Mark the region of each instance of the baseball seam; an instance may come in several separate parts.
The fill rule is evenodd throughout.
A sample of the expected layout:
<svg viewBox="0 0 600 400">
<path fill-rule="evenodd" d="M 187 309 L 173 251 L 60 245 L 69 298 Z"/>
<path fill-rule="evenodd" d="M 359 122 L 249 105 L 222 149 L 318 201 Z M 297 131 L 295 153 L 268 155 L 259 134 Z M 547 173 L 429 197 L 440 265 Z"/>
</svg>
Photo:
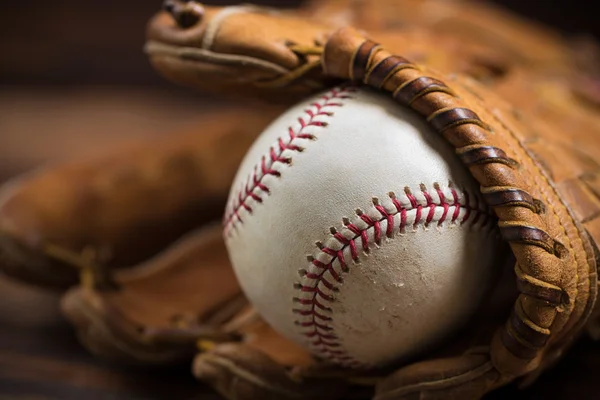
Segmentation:
<svg viewBox="0 0 600 400">
<path fill-rule="evenodd" d="M 479 197 L 462 190 L 462 195 L 449 183 L 446 192 L 453 198 L 450 202 L 439 184 L 435 183 L 433 193 L 428 192 L 425 185 L 420 185 L 420 195 L 413 194 L 408 187 L 404 189 L 404 196 L 400 199 L 392 191 L 388 195 L 391 202 L 386 206 L 376 198 L 372 199 L 373 210 L 370 214 L 360 210 L 356 210 L 356 221 L 352 222 L 347 218 L 343 218 L 343 229 L 330 228 L 331 236 L 326 244 L 317 241 L 318 250 L 314 256 L 308 256 L 309 268 L 300 270 L 301 282 L 295 285 L 298 295 L 292 299 L 298 305 L 291 311 L 299 316 L 294 322 L 301 330 L 301 334 L 308 339 L 311 349 L 325 359 L 353 368 L 366 367 L 371 366 L 355 359 L 344 350 L 342 344 L 333 327 L 333 311 L 330 306 L 335 300 L 335 293 L 339 292 L 339 285 L 343 283 L 343 275 L 351 271 L 348 265 L 360 263 L 359 251 L 369 254 L 373 247 L 380 247 L 383 237 L 392 239 L 396 233 L 402 235 L 409 232 L 416 232 L 419 226 L 426 228 L 434 224 L 440 227 L 446 222 L 462 226 L 468 222 L 472 226 L 479 222 L 481 228 L 496 226 L 490 222 L 495 218 L 480 207 Z M 474 199 L 474 205 L 470 204 L 470 198 Z"/>
<path fill-rule="evenodd" d="M 298 316 L 295 323 L 301 331 L 301 335 L 308 339 L 310 348 L 322 358 L 350 367 L 368 367 L 369 365 L 355 359 L 347 353 L 331 325 L 333 319 L 331 305 L 334 301 L 344 274 L 350 271 L 349 264 L 360 263 L 359 252 L 369 253 L 373 247 L 380 247 L 383 237 L 390 239 L 396 234 L 402 235 L 421 226 L 427 229 L 432 223 L 442 228 L 444 221 L 461 226 L 468 222 L 471 226 L 481 222 L 481 227 L 495 226 L 488 221 L 495 219 L 486 209 L 480 209 L 479 197 L 464 191 L 458 192 L 450 182 L 443 190 L 438 183 L 433 183 L 434 190 L 430 193 L 422 183 L 418 192 L 412 193 L 408 186 L 398 198 L 394 192 L 387 193 L 391 202 L 381 202 L 376 198 L 372 199 L 373 212 L 369 213 L 357 210 L 355 223 L 343 217 L 343 230 L 331 229 L 331 237 L 326 245 L 317 241 L 318 251 L 308 258 L 309 265 L 307 269 L 300 269 L 301 282 L 294 285 L 298 295 L 292 299 L 296 305 L 292 312 Z M 298 119 L 300 128 L 295 130 L 292 126 L 288 126 L 288 135 L 279 137 L 248 176 L 245 183 L 229 201 L 223 220 L 224 236 L 229 237 L 234 229 L 243 224 L 240 213 L 243 209 L 251 215 L 255 206 L 263 202 L 263 196 L 270 194 L 270 190 L 263 180 L 269 176 L 281 177 L 281 172 L 273 166 L 279 163 L 291 165 L 291 152 L 300 153 L 306 140 L 317 140 L 316 136 L 310 132 L 313 127 L 327 127 L 326 118 L 334 115 L 327 108 L 344 106 L 343 100 L 351 98 L 350 94 L 358 90 L 352 86 L 342 86 L 331 90 L 309 106 Z"/>
<path fill-rule="evenodd" d="M 327 122 L 321 120 L 334 115 L 328 109 L 332 107 L 341 107 L 345 104 L 341 101 L 350 98 L 350 93 L 356 92 L 356 88 L 351 86 L 344 86 L 332 89 L 315 102 L 297 119 L 301 127 L 296 130 L 291 126 L 288 127 L 288 134 L 286 138 L 278 136 L 276 145 L 270 147 L 268 154 L 262 156 L 260 164 L 256 164 L 253 169 L 253 173 L 248 176 L 245 184 L 230 201 L 223 219 L 224 233 L 226 237 L 230 234 L 232 229 L 243 222 L 239 212 L 244 209 L 251 215 L 253 210 L 251 202 L 262 203 L 264 195 L 268 195 L 270 191 L 264 182 L 264 178 L 268 176 L 280 177 L 282 173 L 273 168 L 276 163 L 290 164 L 292 159 L 284 154 L 285 150 L 300 153 L 305 149 L 299 144 L 297 139 L 317 140 L 316 136 L 308 131 L 315 127 L 327 127 Z"/>
</svg>

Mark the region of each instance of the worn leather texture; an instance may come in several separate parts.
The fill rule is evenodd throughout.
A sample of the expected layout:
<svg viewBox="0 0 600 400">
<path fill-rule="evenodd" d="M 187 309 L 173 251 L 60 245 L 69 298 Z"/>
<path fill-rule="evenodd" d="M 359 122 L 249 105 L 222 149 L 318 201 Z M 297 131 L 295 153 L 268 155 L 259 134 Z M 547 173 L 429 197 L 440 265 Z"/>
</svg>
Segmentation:
<svg viewBox="0 0 600 400">
<path fill-rule="evenodd" d="M 193 373 L 229 399 L 341 398 L 350 387 L 375 387 L 374 399 L 474 399 L 514 379 L 526 384 L 552 365 L 585 330 L 598 334 L 597 287 L 597 245 L 600 235 L 600 164 L 600 99 L 597 45 L 570 42 L 545 28 L 480 2 L 429 0 L 376 1 L 315 1 L 299 11 L 276 11 L 247 6 L 228 8 L 173 6 L 157 14 L 148 25 L 146 52 L 155 68 L 173 82 L 200 90 L 285 106 L 348 80 L 371 87 L 396 101 L 398 108 L 411 109 L 444 138 L 480 186 L 482 197 L 498 216 L 498 227 L 516 260 L 512 279 L 519 293 L 497 293 L 510 300 L 512 310 L 483 311 L 470 323 L 468 331 L 448 339 L 447 345 L 399 367 L 363 373 L 324 365 L 278 335 L 253 312 L 229 300 L 235 297 L 228 263 L 218 258 L 221 280 L 210 283 L 230 289 L 193 298 L 193 290 L 202 290 L 202 265 L 199 256 L 197 267 L 185 267 L 184 258 L 166 256 L 179 237 L 218 218 L 238 162 L 253 139 L 275 115 L 248 111 L 206 125 L 200 132 L 216 139 L 149 145 L 147 152 L 126 150 L 115 159 L 84 161 L 41 171 L 4 190 L 0 221 L 2 229 L 3 267 L 14 276 L 62 287 L 75 281 L 79 267 L 83 284 L 65 297 L 65 312 L 71 317 L 85 345 L 95 353 L 125 362 L 164 364 L 192 356 L 196 348 L 200 350 L 193 363 Z M 100 182 L 114 182 L 125 164 L 144 187 L 160 189 L 139 195 Z M 129 280 L 112 271 L 117 265 L 143 263 L 145 269 Z M 160 303 L 155 294 L 180 291 L 159 314 L 152 312 Z M 164 168 L 174 154 L 189 154 L 181 168 Z M 153 227 L 151 236 L 135 234 L 146 224 Z M 228 318 L 210 319 L 215 311 L 222 311 Z M 170 334 L 153 336 L 151 327 Z M 190 269 L 189 279 L 174 276 Z M 165 279 L 172 266 L 174 279 Z M 177 309 L 189 310 L 183 319 Z M 196 278 L 199 286 L 186 285 Z M 262 122 L 245 124 L 263 116 Z M 172 192 L 174 196 L 149 195 Z"/>
<path fill-rule="evenodd" d="M 219 218 L 229 189 L 229 184 L 246 149 L 259 132 L 279 112 L 268 107 L 251 110 L 232 110 L 214 113 L 211 119 L 206 118 L 199 127 L 159 141 L 133 144 L 112 154 L 99 155 L 92 159 L 76 159 L 35 171 L 14 179 L 3 187 L 0 196 L 0 253 L 4 255 L 2 268 L 7 274 L 42 286 L 62 289 L 77 282 L 81 270 L 99 264 L 103 269 L 122 268 L 133 266 L 154 256 L 187 232 Z"/>
<path fill-rule="evenodd" d="M 297 63 L 283 75 L 264 73 L 255 78 L 253 95 L 276 99 L 284 92 L 291 98 L 309 87 L 315 79 L 327 86 L 331 77 L 357 81 L 387 92 L 403 107 L 413 108 L 456 148 L 456 152 L 480 184 L 483 197 L 499 216 L 499 227 L 517 259 L 515 274 L 519 293 L 511 316 L 498 329 L 488 352 L 407 366 L 378 384 L 378 398 L 408 398 L 412 396 L 475 398 L 493 388 L 526 374 L 531 378 L 553 363 L 582 329 L 593 310 L 597 290 L 595 240 L 597 194 L 594 189 L 599 128 L 597 86 L 593 46 L 582 53 L 555 34 L 490 8 L 446 2 L 405 2 L 408 12 L 394 13 L 389 7 L 391 2 L 380 2 L 377 7 L 334 4 L 330 7 L 342 7 L 344 14 L 331 11 L 320 14 L 318 4 L 312 14 L 321 24 L 310 23 L 298 34 L 289 38 L 284 30 L 261 31 L 260 40 L 252 43 L 248 55 L 268 52 L 261 60 L 277 61 L 287 69 L 294 55 Z M 215 12 L 216 17 L 205 21 L 232 29 L 247 12 L 243 27 L 268 26 L 264 21 L 267 11 L 238 9 L 228 17 L 228 11 Z M 227 56 L 233 58 L 249 37 L 218 35 L 226 30 L 211 28 L 210 42 L 203 41 L 205 51 L 228 48 Z M 325 44 L 322 40 L 323 32 L 332 31 L 350 20 L 368 33 L 346 29 L 329 36 Z M 165 53 L 153 53 L 151 44 L 148 50 L 159 71 L 169 71 L 161 61 L 170 57 Z M 163 27 L 157 19 L 150 25 L 149 38 L 160 40 Z M 200 59 L 187 65 L 201 75 L 206 71 L 206 60 Z M 277 23 L 292 27 L 297 21 L 285 23 L 295 17 L 279 13 Z M 320 58 L 323 78 L 318 78 L 314 58 Z M 172 34 L 166 45 L 177 46 L 179 38 Z M 271 45 L 262 47 L 266 34 L 271 36 Z M 249 82 L 240 82 L 245 92 L 251 91 Z M 366 38 L 383 43 L 385 51 Z M 201 24 L 195 34 L 204 35 Z M 531 47 L 540 48 L 540 52 L 530 52 Z M 269 51 L 278 43 L 278 52 Z M 355 12 L 362 6 L 365 13 Z M 561 154 L 561 162 L 553 158 Z"/>
<path fill-rule="evenodd" d="M 493 206 L 499 218 L 499 226 L 504 238 L 510 243 L 517 260 L 515 271 L 520 292 L 512 314 L 505 326 L 499 329 L 493 340 L 490 355 L 493 367 L 500 375 L 496 382 L 536 370 L 557 356 L 552 349 L 567 345 L 591 313 L 597 291 L 596 268 L 592 242 L 570 209 L 571 205 L 562 198 L 544 167 L 529 153 L 524 141 L 531 126 L 524 126 L 510 116 L 510 107 L 475 83 L 458 79 L 446 85 L 430 71 L 413 66 L 401 57 L 394 56 L 350 30 L 341 30 L 328 43 L 330 53 L 324 55 L 325 69 L 330 73 L 360 79 L 391 92 L 400 104 L 411 107 L 421 113 L 456 149 L 457 154 L 469 168 L 481 185 L 481 190 L 488 205 Z M 345 46 L 356 49 L 346 57 L 346 63 L 341 62 L 339 48 Z M 554 138 L 546 133 L 548 142 Z"/>
</svg>

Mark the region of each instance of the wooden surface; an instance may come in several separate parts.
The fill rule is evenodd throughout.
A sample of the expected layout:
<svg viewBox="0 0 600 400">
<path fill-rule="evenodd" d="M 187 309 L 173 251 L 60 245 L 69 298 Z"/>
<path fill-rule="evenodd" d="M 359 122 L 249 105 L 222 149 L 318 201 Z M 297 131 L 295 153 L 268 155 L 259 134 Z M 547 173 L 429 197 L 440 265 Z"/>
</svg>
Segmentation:
<svg viewBox="0 0 600 400">
<path fill-rule="evenodd" d="M 152 400 L 195 399 L 217 400 L 218 396 L 192 378 L 188 365 L 162 370 L 127 369 L 95 359 L 79 345 L 71 328 L 58 311 L 60 294 L 44 292 L 0 278 L 0 399 L 57 399 L 116 400 L 147 399 Z M 81 88 L 69 91 L 25 90 L 0 93 L 0 176 L 5 178 L 49 162 L 54 162 L 74 156 L 83 157 L 106 151 L 128 141 L 155 138 L 180 129 L 198 119 L 199 110 L 210 112 L 199 103 L 152 90 Z M 600 399 L 600 345 L 584 339 L 568 355 L 558 367 L 546 374 L 527 390 L 519 391 L 514 385 L 490 395 L 487 399 Z"/>
</svg>

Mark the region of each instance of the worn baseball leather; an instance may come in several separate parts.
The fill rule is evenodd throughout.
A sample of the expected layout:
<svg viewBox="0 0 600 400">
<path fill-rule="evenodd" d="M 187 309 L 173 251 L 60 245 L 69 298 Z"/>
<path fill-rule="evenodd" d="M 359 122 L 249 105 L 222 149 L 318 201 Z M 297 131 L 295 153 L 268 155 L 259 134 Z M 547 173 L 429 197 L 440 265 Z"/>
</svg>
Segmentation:
<svg viewBox="0 0 600 400">
<path fill-rule="evenodd" d="M 479 309 L 499 271 L 512 267 L 501 259 L 510 252 L 499 237 L 493 213 L 488 212 L 479 194 L 479 187 L 444 140 L 436 135 L 419 116 L 376 91 L 351 86 L 333 88 L 310 97 L 289 108 L 269 126 L 253 144 L 241 164 L 233 184 L 224 218 L 224 237 L 235 272 L 246 295 L 267 322 L 288 338 L 305 345 L 318 357 L 347 366 L 385 365 L 422 354 L 464 325 L 475 310 Z M 430 213 L 413 208 L 407 196 L 431 200 Z M 307 261 L 307 255 L 318 262 L 319 266 Z M 448 298 L 453 299 L 451 308 L 445 307 Z M 324 270 L 332 270 L 321 278 L 319 273 Z M 351 244 L 365 252 L 352 250 Z"/>
<path fill-rule="evenodd" d="M 234 110 L 207 115 L 187 132 L 152 143 L 140 143 L 111 154 L 91 160 L 77 160 L 39 170 L 13 180 L 3 187 L 0 194 L 0 268 L 10 276 L 46 287 L 62 289 L 76 283 L 82 269 L 101 269 L 97 273 L 114 268 L 131 267 L 157 254 L 187 232 L 220 217 L 233 176 L 244 152 L 257 134 L 278 112 L 268 107 L 251 110 Z"/>
<path fill-rule="evenodd" d="M 485 7 L 468 11 L 459 4 L 445 5 L 447 19 L 466 29 L 449 29 L 447 23 L 439 23 L 415 2 L 405 2 L 414 6 L 414 28 L 383 29 L 394 22 L 365 22 L 368 34 L 348 28 L 337 30 L 335 17 L 310 19 L 298 32 L 298 18 L 249 8 L 211 10 L 200 24 L 185 33 L 199 38 L 203 54 L 210 53 L 211 58 L 189 58 L 185 67 L 198 73 L 199 80 L 184 82 L 165 60 L 176 60 L 175 53 L 159 52 L 153 44 L 146 47 L 158 70 L 185 84 L 210 90 L 205 84 L 213 69 L 218 67 L 224 54 L 228 60 L 227 69 L 234 68 L 242 75 L 248 63 L 234 61 L 242 55 L 273 62 L 289 71 L 278 75 L 275 68 L 245 76 L 249 79 L 239 83 L 240 90 L 266 99 L 292 99 L 310 89 L 315 80 L 329 86 L 331 77 L 361 82 L 393 95 L 401 107 L 410 107 L 419 113 L 456 148 L 457 155 L 480 183 L 483 196 L 499 217 L 499 227 L 516 258 L 515 276 L 519 293 L 508 321 L 498 325 L 487 349 L 453 354 L 406 366 L 378 381 L 376 399 L 422 398 L 478 398 L 488 391 L 517 378 L 531 379 L 554 363 L 580 333 L 593 312 L 597 291 L 596 253 L 599 222 L 597 217 L 600 204 L 596 176 L 600 169 L 595 160 L 600 152 L 600 122 L 596 92 L 581 89 L 581 82 L 597 82 L 594 64 L 584 57 L 578 58 L 561 38 Z M 169 37 L 164 35 L 162 21 L 168 17 L 161 13 L 149 27 L 149 39 L 188 48 L 191 42 L 183 43 L 172 25 Z M 237 84 L 222 74 L 223 85 L 217 88 L 226 93 Z M 407 60 L 414 53 L 421 53 L 417 65 Z M 323 80 L 315 66 L 315 57 L 320 57 Z M 260 26 L 258 37 L 254 42 L 249 33 Z M 543 48 L 532 57 L 529 45 Z M 242 389 L 229 397 L 245 397 Z M 384 49 L 367 38 L 383 43 Z M 246 35 L 233 34 L 243 28 Z M 480 65 L 488 72 L 477 73 Z M 374 13 L 380 17 L 393 12 Z"/>
</svg>

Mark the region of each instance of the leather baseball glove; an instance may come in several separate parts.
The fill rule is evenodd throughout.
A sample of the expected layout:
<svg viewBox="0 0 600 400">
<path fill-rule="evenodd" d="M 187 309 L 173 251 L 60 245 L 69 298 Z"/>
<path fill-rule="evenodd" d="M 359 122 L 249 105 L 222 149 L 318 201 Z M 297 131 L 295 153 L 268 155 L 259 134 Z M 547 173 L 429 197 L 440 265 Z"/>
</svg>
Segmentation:
<svg viewBox="0 0 600 400">
<path fill-rule="evenodd" d="M 497 215 L 499 229 L 515 256 L 514 273 L 509 270 L 509 283 L 501 283 L 466 330 L 442 347 L 412 363 L 369 372 L 329 367 L 279 336 L 256 315 L 241 293 L 229 266 L 218 232 L 210 223 L 219 217 L 233 172 L 247 145 L 278 110 L 238 110 L 235 118 L 213 115 L 200 134 L 185 140 L 128 151 L 115 158 L 71 164 L 24 178 L 5 189 L 0 210 L 1 245 L 12 275 L 67 286 L 80 270 L 82 283 L 64 295 L 64 310 L 78 330 L 82 342 L 94 353 L 126 362 L 164 364 L 190 358 L 198 348 L 202 352 L 194 359 L 194 373 L 229 398 L 340 398 L 354 385 L 374 390 L 374 399 L 448 398 L 471 399 L 516 379 L 527 383 L 557 361 L 574 340 L 586 330 L 597 336 L 597 242 L 600 237 L 600 164 L 600 96 L 595 46 L 578 47 L 531 23 L 479 3 L 404 0 L 379 2 L 316 1 L 301 10 L 281 12 L 249 6 L 221 8 L 205 7 L 195 2 L 171 2 L 149 23 L 147 51 L 154 66 L 169 79 L 184 85 L 237 97 L 257 98 L 283 106 L 311 93 L 346 80 L 375 87 L 423 116 L 451 145 L 479 183 L 483 197 Z M 116 272 L 114 266 L 139 264 Z"/>
</svg>

